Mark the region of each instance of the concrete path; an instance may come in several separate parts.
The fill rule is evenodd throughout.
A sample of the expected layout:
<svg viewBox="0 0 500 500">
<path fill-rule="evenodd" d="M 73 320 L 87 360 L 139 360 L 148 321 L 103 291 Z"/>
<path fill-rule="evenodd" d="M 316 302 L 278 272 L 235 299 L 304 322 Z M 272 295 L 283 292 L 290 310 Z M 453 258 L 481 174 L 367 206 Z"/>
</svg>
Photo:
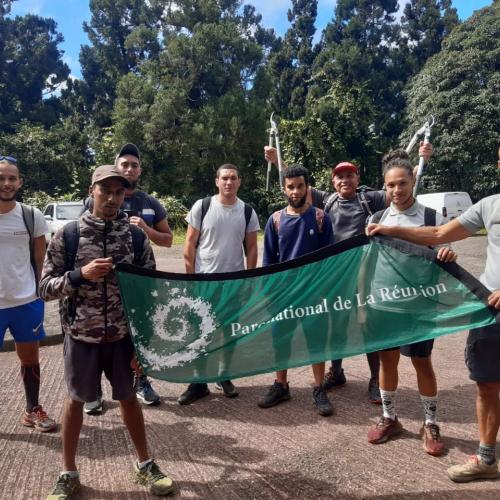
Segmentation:
<svg viewBox="0 0 500 500">
<path fill-rule="evenodd" d="M 422 414 L 414 373 L 409 360 L 402 358 L 397 407 L 405 431 L 400 438 L 382 445 L 369 445 L 366 439 L 367 427 L 378 419 L 381 408 L 367 403 L 368 366 L 362 355 L 344 361 L 348 384 L 330 393 L 336 413 L 331 419 L 318 416 L 312 406 L 311 371 L 308 367 L 290 370 L 292 400 L 273 409 L 260 410 L 255 403 L 273 380 L 272 374 L 237 380 L 241 396 L 233 400 L 225 398 L 213 388 L 210 396 L 188 407 L 180 407 L 175 400 L 185 387 L 155 380 L 155 388 L 162 396 L 161 406 L 144 410 L 149 440 L 159 463 L 178 482 L 179 490 L 174 498 L 195 499 L 411 499 L 492 499 L 500 499 L 500 481 L 457 485 L 448 480 L 445 471 L 451 465 L 463 461 L 477 447 L 477 429 L 474 405 L 475 387 L 468 379 L 463 360 L 465 333 L 437 339 L 434 360 L 440 391 L 440 420 L 442 432 L 449 451 L 444 457 L 436 458 L 424 454 L 419 436 Z M 0 387 L 0 499 L 43 499 L 52 488 L 60 469 L 61 451 L 60 433 L 42 434 L 22 426 L 19 421 L 23 409 L 24 397 L 15 352 L 0 353 L 4 382 Z M 143 488 L 135 484 L 132 476 L 133 450 L 119 415 L 117 404 L 110 401 L 109 386 L 105 384 L 106 412 L 98 417 L 85 416 L 78 454 L 78 462 L 84 487 L 76 499 L 133 499 L 150 498 Z M 63 401 L 66 392 L 62 371 L 62 346 L 54 345 L 41 349 L 42 385 L 42 402 L 49 413 L 60 421 Z M 462 265 L 477 275 L 484 264 L 485 238 L 473 238 L 455 246 L 460 252 Z M 158 262 L 161 269 L 178 270 L 182 265 L 181 252 L 179 248 L 160 252 Z M 49 313 L 49 330 L 58 327 L 53 308 Z"/>
</svg>

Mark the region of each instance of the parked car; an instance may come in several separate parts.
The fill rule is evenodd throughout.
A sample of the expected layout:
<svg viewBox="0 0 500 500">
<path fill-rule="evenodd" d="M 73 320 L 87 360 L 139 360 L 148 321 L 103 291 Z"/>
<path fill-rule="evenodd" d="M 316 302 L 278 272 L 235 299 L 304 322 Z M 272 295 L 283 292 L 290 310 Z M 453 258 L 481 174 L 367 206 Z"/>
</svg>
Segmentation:
<svg viewBox="0 0 500 500">
<path fill-rule="evenodd" d="M 443 192 L 439 193 L 434 193 L 422 194 L 417 196 L 418 201 L 424 205 L 434 209 L 449 220 L 451 220 L 457 217 L 467 210 L 472 204 L 471 198 L 467 192 Z"/>
<path fill-rule="evenodd" d="M 48 231 L 45 236 L 47 244 L 58 229 L 62 227 L 69 222 L 78 219 L 83 209 L 83 201 L 76 201 L 74 202 L 55 202 L 48 204 L 45 208 L 43 213 L 48 225 Z"/>
</svg>

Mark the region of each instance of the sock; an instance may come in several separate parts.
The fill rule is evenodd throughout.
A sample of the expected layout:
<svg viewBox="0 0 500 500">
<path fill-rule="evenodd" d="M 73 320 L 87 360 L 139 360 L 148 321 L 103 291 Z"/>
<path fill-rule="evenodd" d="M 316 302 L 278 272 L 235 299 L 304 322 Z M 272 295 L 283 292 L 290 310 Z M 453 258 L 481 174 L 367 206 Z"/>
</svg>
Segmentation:
<svg viewBox="0 0 500 500">
<path fill-rule="evenodd" d="M 334 373 L 340 373 L 342 369 L 342 359 L 337 359 L 339 360 L 332 360 L 332 368 L 331 368 Z"/>
<path fill-rule="evenodd" d="M 152 459 L 147 459 L 147 460 L 143 462 L 137 463 L 139 469 L 141 469 L 145 467 L 154 460 Z"/>
<path fill-rule="evenodd" d="M 25 390 L 26 402 L 26 410 L 30 413 L 35 407 L 39 406 L 39 399 L 40 377 L 40 367 L 39 363 L 34 365 L 21 365 L 21 373 Z"/>
<path fill-rule="evenodd" d="M 437 396 L 425 396 L 421 394 L 420 395 L 423 404 L 425 420 L 425 424 L 436 424 L 437 407 L 437 403 L 438 399 Z"/>
<path fill-rule="evenodd" d="M 488 445 L 480 444 L 477 451 L 477 455 L 480 459 L 480 460 L 488 465 L 493 465 L 496 460 L 496 445 Z"/>
<path fill-rule="evenodd" d="M 79 472 L 77 471 L 63 471 L 60 473 L 60 477 L 61 476 L 66 474 L 73 478 L 78 478 L 79 476 Z"/>
<path fill-rule="evenodd" d="M 370 370 L 372 380 L 377 380 L 378 382 L 380 364 L 380 360 L 379 353 L 377 352 L 372 352 L 366 354 L 367 359 Z"/>
<path fill-rule="evenodd" d="M 396 391 L 387 391 L 380 389 L 383 411 L 383 416 L 392 420 L 395 420 L 397 416 L 395 406 L 395 399 Z"/>
</svg>

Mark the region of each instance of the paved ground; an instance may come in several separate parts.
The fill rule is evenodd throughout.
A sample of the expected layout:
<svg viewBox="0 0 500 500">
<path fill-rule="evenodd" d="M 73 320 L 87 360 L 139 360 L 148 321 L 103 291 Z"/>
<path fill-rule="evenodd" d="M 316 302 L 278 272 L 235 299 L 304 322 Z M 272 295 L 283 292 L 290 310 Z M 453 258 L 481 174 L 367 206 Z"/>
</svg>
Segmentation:
<svg viewBox="0 0 500 500">
<path fill-rule="evenodd" d="M 318 417 L 312 406 L 309 368 L 290 370 L 292 401 L 273 409 L 260 410 L 255 403 L 272 381 L 272 374 L 237 380 L 241 393 L 239 398 L 231 401 L 216 393 L 188 407 L 180 407 L 175 400 L 184 387 L 164 382 L 156 382 L 155 386 L 164 398 L 160 407 L 144 409 L 148 434 L 155 455 L 164 469 L 169 471 L 180 487 L 176 498 L 195 499 L 454 499 L 500 499 L 500 481 L 457 485 L 449 481 L 445 474 L 446 468 L 474 452 L 477 442 L 474 403 L 475 387 L 468 379 L 463 362 L 464 333 L 441 338 L 436 343 L 434 358 L 440 389 L 440 417 L 442 430 L 449 452 L 443 458 L 433 458 L 423 453 L 419 436 L 422 416 L 414 375 L 408 360 L 402 359 L 398 408 L 406 432 L 398 439 L 383 445 L 369 445 L 366 440 L 367 426 L 378 418 L 380 409 L 365 402 L 368 370 L 364 356 L 344 361 L 349 384 L 331 393 L 336 411 L 332 418 Z M 0 387 L 0 478 L 0 499 L 41 499 L 50 491 L 60 469 L 61 442 L 59 433 L 43 435 L 25 428 L 19 423 L 24 401 L 16 356 L 13 352 L 0 353 L 0 359 L 5 381 Z M 109 402 L 109 387 L 105 385 L 105 395 L 108 399 L 107 411 L 100 417 L 85 416 L 79 451 L 79 466 L 84 487 L 78 499 L 136 499 L 149 497 L 132 479 L 133 452 L 119 415 L 117 405 Z M 42 348 L 42 401 L 51 414 L 60 419 L 65 388 L 62 375 L 62 350 L 60 344 Z M 460 252 L 462 265 L 478 276 L 484 262 L 484 237 L 477 237 L 456 245 Z M 159 252 L 160 269 L 178 270 L 182 266 L 181 249 Z M 53 308 L 49 308 L 49 331 L 57 333 L 57 321 Z"/>
</svg>

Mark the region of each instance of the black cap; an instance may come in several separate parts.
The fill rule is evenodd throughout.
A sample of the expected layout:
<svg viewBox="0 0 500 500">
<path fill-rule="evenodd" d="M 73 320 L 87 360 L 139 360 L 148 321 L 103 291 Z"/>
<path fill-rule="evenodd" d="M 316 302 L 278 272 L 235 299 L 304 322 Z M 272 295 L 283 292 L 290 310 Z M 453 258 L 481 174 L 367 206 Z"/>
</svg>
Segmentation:
<svg viewBox="0 0 500 500">
<path fill-rule="evenodd" d="M 132 155 L 136 157 L 140 160 L 140 154 L 139 150 L 137 146 L 131 143 L 126 143 L 128 144 L 123 145 L 119 151 L 116 157 L 116 160 L 121 157 L 127 155 Z"/>
</svg>

